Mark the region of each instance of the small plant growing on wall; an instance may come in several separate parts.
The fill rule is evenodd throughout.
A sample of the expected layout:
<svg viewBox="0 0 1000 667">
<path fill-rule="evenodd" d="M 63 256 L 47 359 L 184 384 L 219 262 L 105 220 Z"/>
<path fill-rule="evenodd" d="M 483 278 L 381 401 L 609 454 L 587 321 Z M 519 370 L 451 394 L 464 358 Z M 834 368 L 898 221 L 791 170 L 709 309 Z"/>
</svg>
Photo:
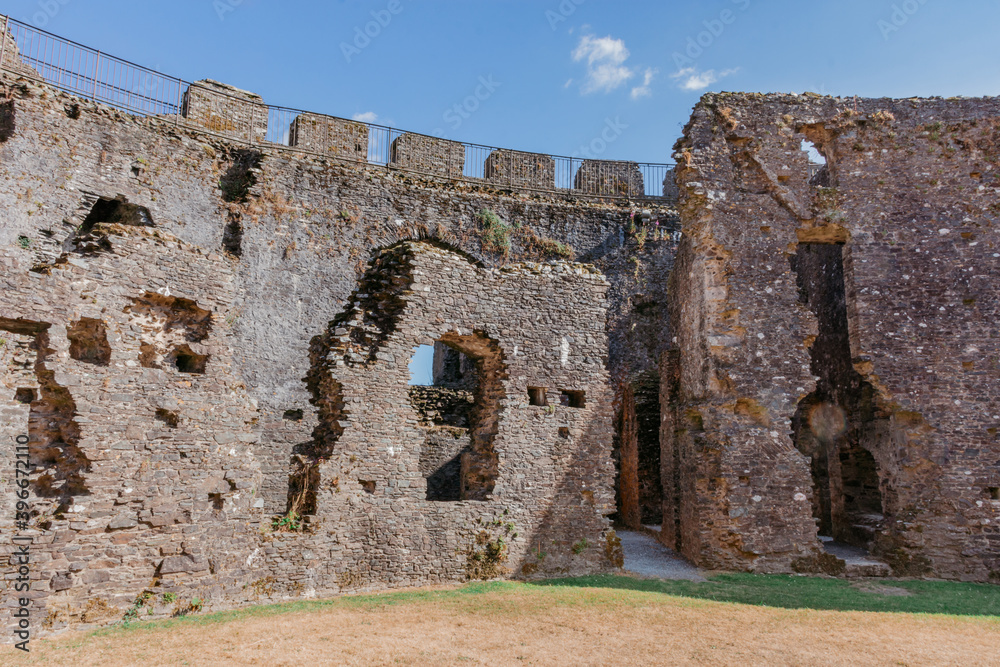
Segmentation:
<svg viewBox="0 0 1000 667">
<path fill-rule="evenodd" d="M 297 532 L 303 530 L 303 524 L 301 516 L 293 510 L 289 510 L 286 514 L 273 517 L 271 526 L 273 532 Z"/>
<path fill-rule="evenodd" d="M 505 222 L 495 213 L 487 208 L 480 211 L 476 216 L 479 223 L 479 233 L 482 245 L 484 250 L 501 255 L 505 258 L 509 256 L 511 249 L 511 226 Z"/>
<path fill-rule="evenodd" d="M 501 517 L 484 524 L 481 518 L 476 521 L 482 528 L 476 532 L 473 542 L 467 551 L 466 573 L 470 580 L 486 580 L 503 576 L 508 573 L 508 569 L 503 565 L 508 561 L 509 551 L 509 541 L 518 537 L 515 524 L 511 521 L 506 521 Z M 504 515 L 508 514 L 505 509 Z"/>
<path fill-rule="evenodd" d="M 615 567 L 620 568 L 624 566 L 624 554 L 621 541 L 614 530 L 609 530 L 606 536 L 604 548 L 604 554 L 606 559 Z"/>
</svg>

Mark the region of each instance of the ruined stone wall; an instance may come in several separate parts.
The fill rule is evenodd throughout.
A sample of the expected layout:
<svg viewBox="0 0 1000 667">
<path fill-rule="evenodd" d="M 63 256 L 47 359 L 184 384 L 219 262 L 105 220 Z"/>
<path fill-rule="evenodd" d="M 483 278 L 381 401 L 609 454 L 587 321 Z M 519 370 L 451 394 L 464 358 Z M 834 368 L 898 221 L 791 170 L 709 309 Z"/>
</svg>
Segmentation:
<svg viewBox="0 0 1000 667">
<path fill-rule="evenodd" d="M 52 524 L 60 528 L 52 555 L 121 542 L 121 561 L 87 557 L 84 576 L 74 560 L 38 572 L 37 591 L 57 597 L 50 628 L 117 618 L 157 576 L 162 590 L 200 596 L 216 608 L 321 591 L 373 589 L 429 581 L 424 573 L 396 570 L 382 578 L 342 570 L 309 576 L 317 558 L 336 562 L 341 553 L 367 554 L 372 545 L 387 546 L 395 529 L 373 528 L 336 547 L 280 533 L 267 543 L 253 543 L 261 527 L 286 510 L 297 454 L 313 446 L 324 411 L 303 381 L 310 371 L 309 342 L 348 306 L 374 251 L 404 239 L 428 239 L 462 250 L 469 257 L 496 268 L 524 259 L 550 261 L 567 253 L 608 273 L 608 307 L 616 313 L 643 285 L 651 257 L 669 267 L 672 241 L 637 241 L 630 208 L 562 195 L 526 195 L 346 165 L 266 146 L 235 145 L 174 123 L 140 119 L 25 81 L 4 81 L 3 94 L 13 130 L 0 138 L 0 318 L 16 331 L 0 334 L 12 342 L 32 372 L 24 377 L 5 376 L 0 412 L 19 420 L 32 411 L 18 400 L 18 389 L 41 389 L 44 371 L 48 391 L 35 414 L 58 425 L 39 439 L 79 465 L 87 490 L 96 497 L 79 515 L 65 513 Z M 595 519 L 559 524 L 568 509 L 555 510 L 528 532 L 546 556 L 539 572 L 584 571 L 605 566 L 594 549 L 606 524 L 599 518 L 606 504 L 599 488 L 578 493 Z M 95 407 L 104 422 L 138 402 L 136 428 L 110 445 L 122 447 L 123 475 L 153 475 L 158 486 L 133 501 L 108 500 L 123 482 L 89 430 Z M 613 374 L 649 370 L 651 342 L 634 335 L 626 318 L 592 314 L 608 341 L 583 341 L 587 349 L 601 349 Z M 510 251 L 497 253 L 484 243 L 483 210 L 495 212 L 509 226 Z M 578 421 L 559 426 L 570 430 L 572 443 L 593 442 L 581 470 L 601 460 L 605 431 L 577 440 Z M 204 489 L 190 484 L 189 468 L 197 460 L 206 476 L 222 474 Z M 41 371 L 33 354 L 42 329 L 48 348 Z M 276 553 L 299 554 L 295 565 L 272 571 L 280 560 Z M 560 418 L 560 394 L 553 395 L 554 416 L 543 409 L 539 423 Z M 545 489 L 557 488 L 555 508 L 568 497 L 554 474 Z M 562 533 L 576 525 L 603 528 L 579 537 Z M 116 265 L 121 247 L 144 259 Z M 522 550 L 507 561 L 514 574 L 525 564 Z M 563 435 L 551 456 L 570 456 Z M 59 488 L 77 483 L 73 474 L 52 481 Z M 161 373 L 179 373 L 176 389 Z M 465 570 L 447 569 L 441 576 L 462 577 Z M 166 441 L 162 455 L 146 443 Z M 71 346 L 78 356 L 110 365 L 72 359 Z M 59 510 L 59 494 L 46 507 Z"/>
<path fill-rule="evenodd" d="M 806 568 L 819 549 L 814 504 L 817 492 L 813 476 L 825 441 L 833 476 L 858 474 L 850 493 L 833 493 L 834 516 L 845 517 L 854 496 L 881 497 L 882 510 L 869 526 L 842 526 L 874 533 L 864 545 L 902 574 L 922 574 L 983 581 L 1000 576 L 1000 503 L 997 499 L 1000 342 L 995 325 L 1000 308 L 995 287 L 1000 273 L 994 167 L 1000 107 L 995 100 L 846 100 L 811 96 L 718 94 L 703 98 L 677 147 L 683 237 L 671 281 L 672 332 L 677 338 L 679 386 L 662 430 L 675 476 L 677 540 L 685 554 L 702 565 L 767 570 Z M 812 179 L 803 140 L 812 141 L 828 163 Z M 863 478 L 873 458 L 878 482 Z M 825 247 L 818 259 L 802 258 Z"/>
<path fill-rule="evenodd" d="M 12 180 L 0 193 L 7 214 L 0 232 L 0 244 L 11 245 L 24 235 L 38 261 L 50 257 L 86 218 L 98 197 L 122 197 L 147 209 L 154 224 L 201 248 L 224 249 L 235 265 L 237 297 L 231 323 L 239 341 L 234 353 L 242 377 L 262 408 L 257 426 L 263 433 L 258 455 L 265 474 L 264 494 L 269 510 L 278 511 L 284 506 L 283 482 L 293 446 L 307 440 L 315 425 L 304 384 L 308 342 L 342 306 L 360 276 L 370 251 L 404 238 L 438 237 L 494 265 L 519 258 L 544 259 L 553 257 L 539 240 L 563 243 L 575 258 L 598 264 L 611 281 L 610 366 L 615 373 L 634 363 L 638 370 L 654 368 L 656 356 L 642 352 L 651 341 L 638 335 L 620 307 L 639 291 L 652 301 L 666 296 L 649 288 L 670 267 L 672 242 L 646 240 L 640 246 L 630 208 L 561 196 L 501 194 L 478 185 L 415 179 L 412 175 L 388 174 L 377 167 L 358 169 L 276 149 L 232 146 L 213 137 L 149 120 L 142 120 L 24 82 L 7 90 L 11 105 L 16 105 L 18 131 L 2 146 Z M 487 208 L 513 227 L 509 256 L 484 251 L 482 224 L 477 214 Z M 304 410 L 302 419 L 285 418 L 286 412 Z"/>
<path fill-rule="evenodd" d="M 260 96 L 210 79 L 190 84 L 184 96 L 182 113 L 185 119 L 198 124 L 214 132 L 221 133 L 240 141 L 260 143 L 266 139 L 268 124 L 268 110 Z"/>
<path fill-rule="evenodd" d="M 411 133 L 405 133 L 394 139 L 391 144 L 390 163 L 401 168 L 446 177 L 457 177 L 463 175 L 466 153 L 465 145 L 458 142 Z"/>
<path fill-rule="evenodd" d="M 484 172 L 486 180 L 514 187 L 523 187 L 543 189 L 555 189 L 555 161 L 551 156 L 517 151 L 497 149 L 491 152 L 485 161 Z"/>
<path fill-rule="evenodd" d="M 291 146 L 318 153 L 364 162 L 368 159 L 369 131 L 368 124 L 313 114 L 304 113 L 297 116 L 291 124 L 289 142 Z"/>
<path fill-rule="evenodd" d="M 18 247 L 0 249 L 3 271 L 0 307 L 0 338 L 4 339 L 0 372 L 0 404 L 5 420 L 2 456 L 14 466 L 13 435 L 28 435 L 32 466 L 29 528 L 19 534 L 32 537 L 31 596 L 39 629 L 57 629 L 69 623 L 101 623 L 115 618 L 147 586 L 181 595 L 194 588 L 218 599 L 238 600 L 242 595 L 242 565 L 259 538 L 249 521 L 261 515 L 260 469 L 252 450 L 260 439 L 253 426 L 256 406 L 233 367 L 234 336 L 228 322 L 235 293 L 231 269 L 217 253 L 199 250 L 164 232 L 136 226 L 98 225 L 91 234 L 101 240 L 99 251 L 82 244 L 52 265 L 34 264 L 30 253 Z M 5 511 L 0 519 L 0 531 L 11 534 L 15 517 L 6 502 L 14 496 L 14 480 L 5 474 L 1 490 Z"/>
<path fill-rule="evenodd" d="M 611 455 L 611 395 L 604 363 L 603 298 L 607 285 L 600 275 L 581 265 L 517 265 L 499 271 L 479 269 L 458 254 L 423 243 L 402 243 L 378 255 L 361 288 L 323 336 L 312 341 L 309 383 L 323 420 L 329 420 L 330 428 L 317 430 L 317 442 L 303 453 L 303 473 L 290 484 L 306 478 L 315 507 L 302 510 L 316 520 L 316 534 L 275 535 L 265 559 L 281 582 L 306 580 L 309 587 L 329 586 L 331 581 L 398 582 L 459 582 L 481 567 L 504 567 L 524 576 L 610 568 L 606 553 L 609 523 L 604 516 L 613 510 Z M 429 433 L 410 401 L 408 364 L 416 345 L 428 345 L 442 339 L 475 360 L 481 376 L 470 418 L 468 448 L 461 456 L 461 496 L 444 502 L 428 499 L 430 469 L 422 451 Z M 528 386 L 585 392 L 583 407 L 529 405 Z M 509 563 L 491 563 L 485 551 L 501 537 L 509 547 Z M 319 559 L 320 550 L 310 546 L 322 539 L 331 543 L 335 558 Z M 539 312 L 550 321 L 543 329 L 534 324 Z M 585 313 L 590 323 L 577 322 L 576 315 Z"/>
</svg>

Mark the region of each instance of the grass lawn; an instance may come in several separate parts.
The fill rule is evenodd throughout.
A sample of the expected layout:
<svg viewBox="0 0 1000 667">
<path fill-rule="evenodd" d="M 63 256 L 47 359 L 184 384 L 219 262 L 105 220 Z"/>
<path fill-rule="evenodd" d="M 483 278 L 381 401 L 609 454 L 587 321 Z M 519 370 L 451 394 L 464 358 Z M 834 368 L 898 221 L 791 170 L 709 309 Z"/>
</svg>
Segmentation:
<svg viewBox="0 0 1000 667">
<path fill-rule="evenodd" d="M 734 573 L 716 575 L 703 583 L 675 580 L 668 581 L 608 575 L 549 580 L 539 585 L 573 586 L 635 590 L 711 600 L 794 609 L 951 614 L 973 616 L 1000 616 L 1000 586 L 946 581 L 898 580 L 880 580 L 852 581 L 840 579 L 784 575 L 765 575 Z"/>
<path fill-rule="evenodd" d="M 201 665 L 234 664 L 288 665 L 309 664 L 730 664 L 735 665 L 854 664 L 1000 664 L 1000 587 L 949 582 L 897 581 L 857 582 L 809 577 L 725 574 L 701 583 L 636 579 L 622 576 L 596 576 L 533 583 L 493 582 L 269 605 L 65 635 L 33 642 L 29 656 L 8 647 L 0 648 L 0 665 Z"/>
</svg>

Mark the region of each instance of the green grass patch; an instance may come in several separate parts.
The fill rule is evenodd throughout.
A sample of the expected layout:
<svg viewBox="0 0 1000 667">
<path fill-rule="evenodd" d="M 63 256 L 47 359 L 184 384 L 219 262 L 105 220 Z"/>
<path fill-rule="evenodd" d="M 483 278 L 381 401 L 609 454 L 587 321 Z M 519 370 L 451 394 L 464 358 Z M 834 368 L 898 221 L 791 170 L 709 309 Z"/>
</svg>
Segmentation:
<svg viewBox="0 0 1000 667">
<path fill-rule="evenodd" d="M 648 594 L 659 594 L 690 599 L 794 609 L 941 614 L 956 616 L 993 616 L 1000 622 L 1000 586 L 956 582 L 909 580 L 884 580 L 856 582 L 828 578 L 782 575 L 760 575 L 736 573 L 714 575 L 706 582 L 646 579 L 612 575 L 600 575 L 549 580 L 531 583 L 504 581 L 476 582 L 452 589 L 391 592 L 253 606 L 227 611 L 189 615 L 167 620 L 134 622 L 93 631 L 92 636 L 112 635 L 117 633 L 152 632 L 184 626 L 204 626 L 255 618 L 266 618 L 292 613 L 338 608 L 372 612 L 388 607 L 418 603 L 431 603 L 454 608 L 470 614 L 533 612 L 553 605 L 598 606 L 612 604 L 645 605 L 656 599 Z M 861 590 L 856 585 L 905 589 L 910 595 L 888 595 L 871 590 Z M 517 598 L 497 597 L 493 593 L 518 594 Z"/>
<path fill-rule="evenodd" d="M 640 579 L 622 576 L 604 575 L 548 580 L 534 584 L 543 586 L 610 588 L 658 593 L 716 601 L 793 609 L 944 614 L 962 616 L 1000 616 L 1000 586 L 959 582 L 911 580 L 871 580 L 859 581 L 803 576 L 734 573 L 714 575 L 705 582 L 674 580 Z M 878 591 L 878 586 L 905 590 L 910 595 L 886 594 Z"/>
<path fill-rule="evenodd" d="M 347 595 L 340 597 L 316 600 L 298 600 L 290 602 L 249 606 L 239 609 L 201 614 L 190 614 L 170 619 L 138 622 L 125 625 L 114 625 L 94 631 L 95 636 L 140 630 L 152 631 L 191 625 L 210 625 L 253 618 L 266 618 L 291 613 L 314 611 L 336 607 L 366 611 L 374 611 L 385 607 L 422 602 L 448 603 L 464 601 L 486 593 L 507 591 L 528 586 L 514 582 L 491 581 L 467 584 L 458 588 L 434 591 L 407 591 L 360 595 Z"/>
</svg>

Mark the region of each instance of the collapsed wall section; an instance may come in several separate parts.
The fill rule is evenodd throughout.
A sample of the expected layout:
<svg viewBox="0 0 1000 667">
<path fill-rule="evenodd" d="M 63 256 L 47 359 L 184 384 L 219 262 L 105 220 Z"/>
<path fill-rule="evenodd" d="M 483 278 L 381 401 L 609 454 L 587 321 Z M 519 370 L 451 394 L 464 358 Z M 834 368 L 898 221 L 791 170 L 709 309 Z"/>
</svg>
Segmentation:
<svg viewBox="0 0 1000 667">
<path fill-rule="evenodd" d="M 322 425 L 325 401 L 336 401 L 337 436 L 331 441 L 318 429 L 315 438 L 328 444 L 315 461 L 310 483 L 315 502 L 312 514 L 324 526 L 298 540 L 309 543 L 335 536 L 338 541 L 364 544 L 362 549 L 324 567 L 332 573 L 361 572 L 366 581 L 452 581 L 505 574 L 534 576 L 549 572 L 593 571 L 614 567 L 605 552 L 613 509 L 610 396 L 607 373 L 601 362 L 605 341 L 602 324 L 606 281 L 591 268 L 572 264 L 513 266 L 498 272 L 478 268 L 459 254 L 425 243 L 403 242 L 378 253 L 348 306 L 312 344 L 309 380 Z M 460 418 L 442 416 L 441 403 L 413 402 L 409 363 L 415 347 L 441 342 L 470 359 L 476 378 Z M 545 407 L 532 406 L 528 386 L 577 396 L 575 401 Z M 393 525 L 390 545 L 411 555 L 404 561 L 384 557 L 381 544 L 362 537 L 374 530 L 380 535 Z M 441 437 L 463 441 L 450 459 L 442 454 Z M 292 568 L 297 560 L 290 549 L 276 568 Z M 546 311 L 545 326 L 539 327 L 538 313 Z"/>
</svg>

